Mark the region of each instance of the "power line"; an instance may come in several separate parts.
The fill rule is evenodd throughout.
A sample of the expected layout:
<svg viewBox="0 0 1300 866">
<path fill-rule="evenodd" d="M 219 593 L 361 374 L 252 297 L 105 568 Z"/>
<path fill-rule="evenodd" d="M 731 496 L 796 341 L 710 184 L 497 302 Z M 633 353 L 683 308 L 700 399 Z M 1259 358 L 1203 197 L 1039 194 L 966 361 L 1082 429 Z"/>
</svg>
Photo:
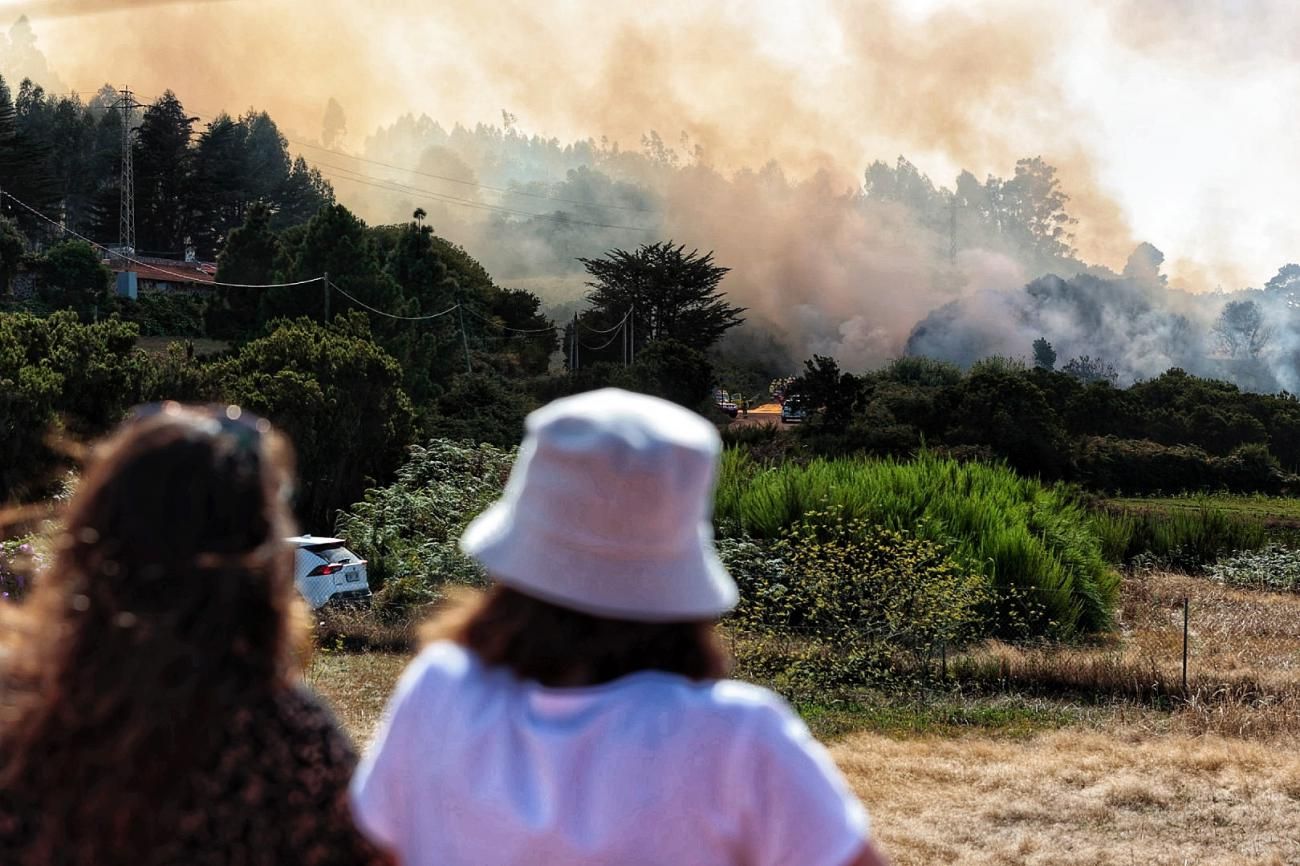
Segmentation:
<svg viewBox="0 0 1300 866">
<path fill-rule="evenodd" d="M 351 155 L 322 146 L 290 139 L 285 139 L 291 144 L 335 155 L 373 165 L 424 177 L 467 186 L 503 194 L 555 201 L 596 208 L 621 210 L 646 213 L 658 213 L 655 209 L 630 205 L 604 204 L 532 192 L 516 189 L 504 188 L 391 164 L 377 160 Z"/>
<path fill-rule="evenodd" d="M 435 319 L 459 310 L 462 305 L 458 303 L 438 313 L 419 316 L 404 316 L 390 313 L 371 306 L 351 295 L 332 282 L 328 282 L 329 287 L 354 303 L 375 314 L 396 320 L 411 321 L 421 321 Z"/>
<path fill-rule="evenodd" d="M 555 328 L 554 324 L 548 327 L 532 329 L 521 329 L 508 326 L 497 322 L 467 307 L 466 310 L 470 315 L 501 329 L 507 331 L 519 334 L 539 334 L 549 332 L 553 332 Z"/>
<path fill-rule="evenodd" d="M 605 343 L 599 346 L 590 346 L 585 343 L 578 341 L 581 347 L 590 351 L 601 351 L 609 347 L 615 340 L 620 338 L 621 333 L 616 333 Z"/>
<path fill-rule="evenodd" d="M 400 193 L 429 196 L 438 200 L 473 208 L 560 223 L 638 232 L 654 232 L 653 228 L 599 222 L 579 219 L 563 214 L 548 214 L 526 211 L 462 198 L 443 193 L 410 186 L 399 182 L 375 177 L 353 170 L 318 162 L 312 162 L 319 169 L 343 173 L 332 178 Z"/>
<path fill-rule="evenodd" d="M 196 282 L 192 274 L 188 275 L 169 270 L 161 266 L 141 261 L 130 255 L 115 250 L 91 239 L 60 223 L 7 192 L 0 190 L 0 197 L 7 198 L 24 209 L 63 232 L 85 242 L 109 255 L 148 270 L 163 274 L 184 282 Z M 252 284 L 234 283 L 214 281 L 203 284 L 216 287 L 257 289 L 288 288 L 306 285 L 322 281 L 320 276 L 308 279 L 286 283 Z"/>
<path fill-rule="evenodd" d="M 578 320 L 578 326 L 589 333 L 596 334 L 607 334 L 618 330 L 626 323 L 628 318 L 632 314 L 630 309 L 620 321 L 610 328 L 606 329 L 597 329 L 591 328 L 582 323 L 581 319 Z"/>
<path fill-rule="evenodd" d="M 502 195 L 518 196 L 566 203 L 589 208 L 610 209 L 652 214 L 659 214 L 656 209 L 636 206 L 599 203 L 515 189 L 505 188 L 438 174 L 345 153 L 318 145 L 285 137 L 286 142 L 300 148 L 306 148 L 372 165 L 406 173 L 493 192 Z M 314 157 L 310 161 L 319 167 L 344 171 L 374 180 L 406 186 L 400 182 L 371 176 L 355 170 L 327 164 Z M 645 228 L 568 220 L 603 227 L 642 231 L 651 231 Z M 549 215 L 506 209 L 509 213 L 545 218 Z M 199 112 L 198 119 L 215 120 L 216 116 L 206 112 Z M 482 204 L 468 200 L 451 197 L 457 203 Z M 426 194 L 449 195 L 425 190 L 417 190 Z"/>
</svg>

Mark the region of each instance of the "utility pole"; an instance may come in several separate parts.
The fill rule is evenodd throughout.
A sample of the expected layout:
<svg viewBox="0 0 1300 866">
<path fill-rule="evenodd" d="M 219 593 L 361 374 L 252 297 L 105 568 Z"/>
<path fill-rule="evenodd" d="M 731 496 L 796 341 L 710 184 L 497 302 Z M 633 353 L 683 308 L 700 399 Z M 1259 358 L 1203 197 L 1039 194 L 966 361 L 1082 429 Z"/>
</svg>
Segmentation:
<svg viewBox="0 0 1300 866">
<path fill-rule="evenodd" d="M 463 310 L 462 306 L 458 304 L 457 309 L 466 362 L 467 374 L 472 374 L 467 338 L 463 317 Z"/>
<path fill-rule="evenodd" d="M 630 332 L 629 343 L 629 356 L 631 361 L 635 362 L 635 306 L 632 305 L 629 315 L 629 328 Z"/>
<path fill-rule="evenodd" d="M 578 316 L 575 312 L 573 319 L 571 345 L 571 363 L 570 368 L 571 372 L 578 372 L 580 362 L 579 351 L 579 331 Z"/>
<path fill-rule="evenodd" d="M 323 310 L 324 314 L 323 319 L 324 323 L 328 326 L 330 319 L 330 304 L 331 286 L 328 271 L 323 274 Z"/>
<path fill-rule="evenodd" d="M 134 194 L 133 150 L 130 137 L 131 123 L 134 108 L 138 106 L 129 86 L 120 91 L 121 98 L 118 103 L 121 109 L 122 127 L 122 148 L 119 219 L 119 246 L 123 256 L 134 257 L 136 242 Z"/>
</svg>

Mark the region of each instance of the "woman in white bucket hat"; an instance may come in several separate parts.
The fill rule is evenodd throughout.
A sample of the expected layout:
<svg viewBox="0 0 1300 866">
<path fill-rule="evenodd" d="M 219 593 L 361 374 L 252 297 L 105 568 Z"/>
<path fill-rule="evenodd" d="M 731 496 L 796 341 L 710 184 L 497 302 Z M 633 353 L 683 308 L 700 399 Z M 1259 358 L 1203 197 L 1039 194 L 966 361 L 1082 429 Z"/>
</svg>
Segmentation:
<svg viewBox="0 0 1300 866">
<path fill-rule="evenodd" d="M 711 513 L 720 442 L 714 427 L 691 412 L 661 400 L 609 389 L 557 401 L 530 415 L 523 446 L 503 498 L 472 523 L 461 538 L 462 549 L 482 563 L 496 584 L 489 593 L 445 612 L 430 625 L 432 641 L 409 667 L 392 698 L 382 729 L 353 781 L 354 808 L 362 828 L 409 866 L 478 866 L 622 864 L 629 866 L 877 866 L 883 862 L 869 839 L 867 817 L 824 750 L 779 697 L 758 687 L 724 679 L 727 661 L 714 636 L 714 621 L 735 606 L 738 591 L 713 550 Z"/>
</svg>

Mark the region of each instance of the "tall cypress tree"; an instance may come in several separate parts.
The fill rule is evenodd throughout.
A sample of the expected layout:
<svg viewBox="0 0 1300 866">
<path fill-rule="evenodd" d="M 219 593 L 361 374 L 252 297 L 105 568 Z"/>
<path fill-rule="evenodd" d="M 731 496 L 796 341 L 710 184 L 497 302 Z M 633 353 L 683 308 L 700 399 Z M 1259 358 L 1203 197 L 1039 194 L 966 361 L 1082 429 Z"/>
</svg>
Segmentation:
<svg viewBox="0 0 1300 866">
<path fill-rule="evenodd" d="M 190 232 L 193 173 L 193 153 L 190 142 L 194 118 L 188 117 L 176 95 L 169 90 L 145 111 L 134 142 L 137 245 L 144 252 L 176 253 L 183 250 Z"/>
<path fill-rule="evenodd" d="M 0 177 L 3 181 L 3 191 L 19 199 L 46 216 L 56 220 L 60 214 L 60 192 L 59 185 L 50 168 L 51 147 L 38 137 L 30 134 L 23 128 L 11 92 L 5 82 L 0 77 Z M 50 236 L 52 229 L 48 223 L 6 199 L 0 207 L 0 215 L 12 217 L 28 236 Z"/>
</svg>

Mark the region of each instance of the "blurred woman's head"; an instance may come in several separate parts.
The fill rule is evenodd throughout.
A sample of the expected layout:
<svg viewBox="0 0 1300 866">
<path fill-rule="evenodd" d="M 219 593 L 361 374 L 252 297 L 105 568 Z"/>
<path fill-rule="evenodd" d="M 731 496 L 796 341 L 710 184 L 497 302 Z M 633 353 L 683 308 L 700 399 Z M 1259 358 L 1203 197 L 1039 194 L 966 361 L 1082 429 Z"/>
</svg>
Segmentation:
<svg viewBox="0 0 1300 866">
<path fill-rule="evenodd" d="M 21 784 L 27 794 L 58 804 L 60 791 L 70 818 L 92 819 L 148 807 L 132 798 L 159 795 L 183 773 L 184 761 L 198 756 L 224 714 L 283 681 L 293 668 L 298 605 L 292 584 L 291 513 L 292 458 L 289 443 L 265 422 L 232 407 L 198 408 L 169 403 L 143 408 L 94 449 L 53 544 L 53 561 L 15 617 L 0 679 L 0 789 Z"/>
</svg>

